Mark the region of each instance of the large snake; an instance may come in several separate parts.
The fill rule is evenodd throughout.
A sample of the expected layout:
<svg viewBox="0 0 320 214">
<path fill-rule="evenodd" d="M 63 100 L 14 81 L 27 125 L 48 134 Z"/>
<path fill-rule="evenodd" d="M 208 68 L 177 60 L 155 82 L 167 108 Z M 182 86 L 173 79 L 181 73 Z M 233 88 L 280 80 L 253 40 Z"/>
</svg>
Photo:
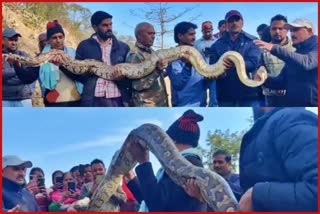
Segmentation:
<svg viewBox="0 0 320 214">
<path fill-rule="evenodd" d="M 223 60 L 227 59 L 233 62 L 236 68 L 237 74 L 241 82 L 247 86 L 252 87 L 257 87 L 263 84 L 266 78 L 266 71 L 264 67 L 260 67 L 257 72 L 261 80 L 251 80 L 247 75 L 243 58 L 238 52 L 232 51 L 228 51 L 222 55 L 216 64 L 208 65 L 203 59 L 200 53 L 194 48 L 190 46 L 180 46 L 172 48 L 159 50 L 152 53 L 148 59 L 141 63 L 136 64 L 128 63 L 123 63 L 112 66 L 111 65 L 107 65 L 101 62 L 93 60 L 82 60 L 82 61 L 73 59 L 61 50 L 52 50 L 46 53 L 41 54 L 34 58 L 28 58 L 12 54 L 20 63 L 30 66 L 38 66 L 48 61 L 58 54 L 62 57 L 62 66 L 71 72 L 77 74 L 83 74 L 87 72 L 90 72 L 104 79 L 113 80 L 116 78 L 116 71 L 120 71 L 121 74 L 130 79 L 138 79 L 148 75 L 154 71 L 159 60 L 160 59 L 166 59 L 170 62 L 181 58 L 184 56 L 188 59 L 195 69 L 198 72 L 205 77 L 210 78 L 216 78 L 225 72 L 226 68 L 223 64 Z M 7 57 L 11 54 L 2 54 L 2 57 Z"/>
<path fill-rule="evenodd" d="M 115 193 L 122 180 L 124 174 L 128 173 L 136 165 L 137 161 L 135 157 L 131 153 L 132 149 L 130 149 L 133 143 L 138 143 L 145 149 L 150 150 L 158 159 L 166 172 L 175 183 L 181 186 L 184 185 L 187 179 L 192 178 L 196 179 L 196 183 L 199 185 L 202 196 L 211 208 L 212 207 L 215 211 L 239 211 L 239 206 L 227 182 L 219 175 L 209 170 L 199 167 L 193 165 L 182 156 L 181 155 L 171 139 L 160 127 L 152 124 L 145 124 L 130 132 L 120 150 L 117 151 L 113 157 L 106 175 L 97 188 L 92 197 L 88 207 L 88 211 L 108 211 L 110 203 L 109 200 L 111 196 Z"/>
</svg>

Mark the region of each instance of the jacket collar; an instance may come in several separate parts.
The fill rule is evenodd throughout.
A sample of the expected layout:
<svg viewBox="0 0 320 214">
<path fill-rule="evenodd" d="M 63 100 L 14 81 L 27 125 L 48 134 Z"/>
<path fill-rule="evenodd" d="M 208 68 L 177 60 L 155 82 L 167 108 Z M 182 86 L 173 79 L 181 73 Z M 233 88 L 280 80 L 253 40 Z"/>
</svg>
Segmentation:
<svg viewBox="0 0 320 214">
<path fill-rule="evenodd" d="M 149 47 L 147 47 L 142 44 L 138 42 L 137 43 L 136 41 L 135 46 L 138 47 L 141 51 L 146 52 L 151 54 L 153 51 L 153 49 Z"/>
<path fill-rule="evenodd" d="M 117 49 L 119 48 L 119 42 L 115 36 L 113 34 L 112 39 L 112 52 Z M 91 35 L 90 39 L 96 43 L 99 44 L 93 37 L 94 36 L 97 34 L 95 33 Z"/>
<path fill-rule="evenodd" d="M 7 188 L 8 189 L 12 190 L 16 192 L 18 192 L 20 190 L 24 188 L 25 184 L 21 185 L 15 182 L 4 177 L 2 177 L 2 186 Z"/>
<path fill-rule="evenodd" d="M 298 44 L 292 46 L 299 50 L 312 49 L 318 42 L 318 37 L 315 35 L 312 36 L 304 41 Z"/>
<path fill-rule="evenodd" d="M 7 55 L 7 53 L 18 54 L 19 52 L 19 50 L 18 49 L 12 52 L 8 51 L 8 49 L 4 47 L 2 47 L 2 53 L 6 53 Z"/>
</svg>

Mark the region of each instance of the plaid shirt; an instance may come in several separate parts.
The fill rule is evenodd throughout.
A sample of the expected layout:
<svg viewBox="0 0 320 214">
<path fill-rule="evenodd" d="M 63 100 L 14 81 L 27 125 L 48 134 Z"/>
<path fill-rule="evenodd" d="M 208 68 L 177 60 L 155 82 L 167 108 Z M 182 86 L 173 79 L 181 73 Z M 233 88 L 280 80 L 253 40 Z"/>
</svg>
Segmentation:
<svg viewBox="0 0 320 214">
<path fill-rule="evenodd" d="M 115 98 L 120 97 L 121 97 L 121 95 L 120 91 L 117 86 L 113 81 L 107 80 L 100 78 L 99 77 L 96 83 L 95 93 L 95 97 Z M 110 42 L 106 45 L 103 45 L 101 44 L 96 36 L 92 37 L 100 44 L 100 46 L 102 53 L 102 61 L 108 65 L 111 65 L 111 60 L 110 58 L 112 45 L 112 41 L 110 38 Z"/>
</svg>

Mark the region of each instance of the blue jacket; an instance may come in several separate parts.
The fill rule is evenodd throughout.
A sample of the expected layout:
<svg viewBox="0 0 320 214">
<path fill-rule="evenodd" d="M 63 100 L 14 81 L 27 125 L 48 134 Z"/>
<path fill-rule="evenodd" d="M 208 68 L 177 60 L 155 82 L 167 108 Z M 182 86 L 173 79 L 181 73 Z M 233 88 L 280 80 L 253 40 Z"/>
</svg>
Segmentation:
<svg viewBox="0 0 320 214">
<path fill-rule="evenodd" d="M 3 202 L 2 207 L 3 211 L 14 208 L 15 206 L 19 204 L 21 208 L 21 211 L 28 212 L 35 212 L 40 211 L 39 207 L 33 195 L 25 189 L 20 185 L 4 177 L 2 177 L 2 198 Z"/>
<path fill-rule="evenodd" d="M 189 106 L 200 107 L 206 106 L 206 83 L 204 77 L 197 72 L 190 64 L 187 64 L 181 60 L 177 60 L 170 63 L 167 69 L 167 72 L 170 79 L 171 85 L 172 106 L 175 107 Z"/>
<path fill-rule="evenodd" d="M 65 69 L 60 69 L 67 75 L 71 78 L 79 81 L 83 83 L 84 87 L 81 96 L 81 106 L 85 106 L 88 107 L 93 106 L 94 97 L 96 82 L 98 78 L 96 75 L 92 74 L 75 75 Z M 102 62 L 102 52 L 99 43 L 93 38 L 91 37 L 79 43 L 76 52 L 76 59 L 78 60 L 93 59 Z M 128 45 L 120 41 L 113 37 L 112 39 L 111 60 L 111 64 L 114 65 L 125 62 L 128 53 L 130 49 Z M 118 81 L 114 81 L 117 85 L 121 93 L 123 100 L 126 101 L 131 96 L 130 93 L 131 82 L 126 79 Z"/>
<path fill-rule="evenodd" d="M 231 41 L 228 33 L 226 33 L 211 46 L 210 64 L 216 63 L 223 54 L 228 51 L 236 51 L 240 53 L 244 58 L 247 75 L 250 77 L 257 69 L 260 63 L 261 55 L 261 51 L 252 41 L 257 38 L 253 36 L 242 31 L 239 36 L 237 40 L 234 42 Z M 259 92 L 257 88 L 248 87 L 241 83 L 236 73 L 235 67 L 227 70 L 225 74 L 219 77 L 216 82 L 217 96 L 218 104 L 219 102 L 244 101 L 253 101 L 258 100 Z"/>
<path fill-rule="evenodd" d="M 2 58 L 2 99 L 5 100 L 16 100 L 31 99 L 32 95 L 32 92 L 30 86 L 25 82 L 18 77 L 17 72 L 18 69 L 22 70 L 22 72 L 26 72 L 27 74 L 30 67 L 20 67 L 10 64 Z M 20 50 L 16 50 L 13 54 L 17 54 L 25 57 L 29 56 L 28 54 Z M 10 53 L 5 49 L 3 49 L 2 53 Z"/>
<path fill-rule="evenodd" d="M 253 207 L 255 211 L 315 211 L 319 208 L 317 203 L 318 191 L 318 122 L 315 114 L 301 108 L 275 108 L 256 121 L 251 129 L 247 132 L 243 138 L 240 151 L 240 182 L 244 192 L 251 187 L 253 187 Z"/>
<path fill-rule="evenodd" d="M 285 106 L 318 106 L 318 36 L 313 36 L 299 44 L 293 46 L 296 48 L 296 52 L 291 52 L 279 46 L 274 45 L 271 51 L 271 53 L 286 63 L 280 74 L 274 78 L 268 78 L 265 84 L 268 88 L 277 89 L 282 89 L 286 87 L 287 91 L 283 104 Z"/>
<path fill-rule="evenodd" d="M 130 181 L 128 184 L 128 187 L 138 201 L 144 200 L 150 212 L 164 211 L 181 211 L 179 212 L 188 211 L 206 211 L 207 205 L 198 201 L 198 199 L 190 197 L 184 190 L 184 189 L 173 182 L 165 172 L 158 182 L 153 172 L 152 166 L 150 162 L 149 162 L 136 166 L 136 172 L 138 179 Z M 197 166 L 203 167 L 203 166 L 200 160 L 194 156 L 185 156 L 185 158 L 193 164 Z"/>
<path fill-rule="evenodd" d="M 230 174 L 224 177 L 225 179 L 228 183 L 231 189 L 238 201 L 239 201 L 241 196 L 243 192 L 242 193 L 242 189 L 240 185 L 240 178 L 239 174 L 237 174 L 230 172 Z"/>
</svg>

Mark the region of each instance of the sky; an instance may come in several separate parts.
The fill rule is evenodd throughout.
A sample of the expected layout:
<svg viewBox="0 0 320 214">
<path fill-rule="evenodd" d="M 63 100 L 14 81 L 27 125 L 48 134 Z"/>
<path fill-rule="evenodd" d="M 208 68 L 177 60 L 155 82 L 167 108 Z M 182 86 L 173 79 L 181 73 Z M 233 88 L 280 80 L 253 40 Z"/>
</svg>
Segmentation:
<svg viewBox="0 0 320 214">
<path fill-rule="evenodd" d="M 46 186 L 51 185 L 51 174 L 56 170 L 68 171 L 75 165 L 90 163 L 93 159 L 98 158 L 104 161 L 105 165 L 108 166 L 113 155 L 122 145 L 130 131 L 145 123 L 153 123 L 165 130 L 189 108 L 3 108 L 3 138 L 2 149 L 3 155 L 16 155 L 25 160 L 31 160 L 34 166 L 40 167 L 44 170 L 46 179 Z M 224 131 L 228 129 L 232 132 L 245 130 L 250 128 L 250 123 L 248 120 L 252 115 L 252 108 L 192 108 L 196 112 L 204 116 L 204 120 L 198 123 L 201 131 L 199 143 L 201 147 L 206 148 L 206 138 L 209 131 L 213 131 L 217 129 Z M 160 166 L 158 161 L 152 155 L 151 160 L 155 173 Z M 313 112 L 318 113 L 318 108 L 310 108 Z"/>
<path fill-rule="evenodd" d="M 171 8 L 169 13 L 170 15 L 177 14 L 186 8 L 195 7 L 195 9 L 189 12 L 179 19 L 171 23 L 169 23 L 167 29 L 172 30 L 177 23 L 183 21 L 190 21 L 190 18 L 200 15 L 201 16 L 192 22 L 198 25 L 197 34 L 197 38 L 201 38 L 201 23 L 208 20 L 213 22 L 214 28 L 214 33 L 216 33 L 219 20 L 224 19 L 226 13 L 230 10 L 234 9 L 240 11 L 244 19 L 244 26 L 243 30 L 255 36 L 257 36 L 256 30 L 257 26 L 263 23 L 270 24 L 270 20 L 274 15 L 281 14 L 287 17 L 289 22 L 297 18 L 307 18 L 313 21 L 315 32 L 318 32 L 318 3 L 307 2 L 293 3 L 287 2 L 283 3 L 275 2 L 268 3 L 246 2 L 238 3 L 224 2 L 222 3 L 216 2 L 207 3 L 201 2 L 198 3 L 170 3 L 166 4 Z M 119 3 L 90 3 L 77 3 L 89 9 L 93 13 L 99 10 L 102 10 L 109 13 L 113 16 L 113 30 L 117 32 L 120 35 L 130 35 L 134 37 L 134 28 L 138 22 L 149 21 L 144 18 L 133 16 L 130 12 L 130 10 L 135 10 L 138 14 L 143 15 L 142 9 L 148 9 L 151 4 L 141 3 L 129 3 L 125 2 Z M 172 33 L 165 38 L 165 43 L 168 48 L 175 45 Z"/>
</svg>

